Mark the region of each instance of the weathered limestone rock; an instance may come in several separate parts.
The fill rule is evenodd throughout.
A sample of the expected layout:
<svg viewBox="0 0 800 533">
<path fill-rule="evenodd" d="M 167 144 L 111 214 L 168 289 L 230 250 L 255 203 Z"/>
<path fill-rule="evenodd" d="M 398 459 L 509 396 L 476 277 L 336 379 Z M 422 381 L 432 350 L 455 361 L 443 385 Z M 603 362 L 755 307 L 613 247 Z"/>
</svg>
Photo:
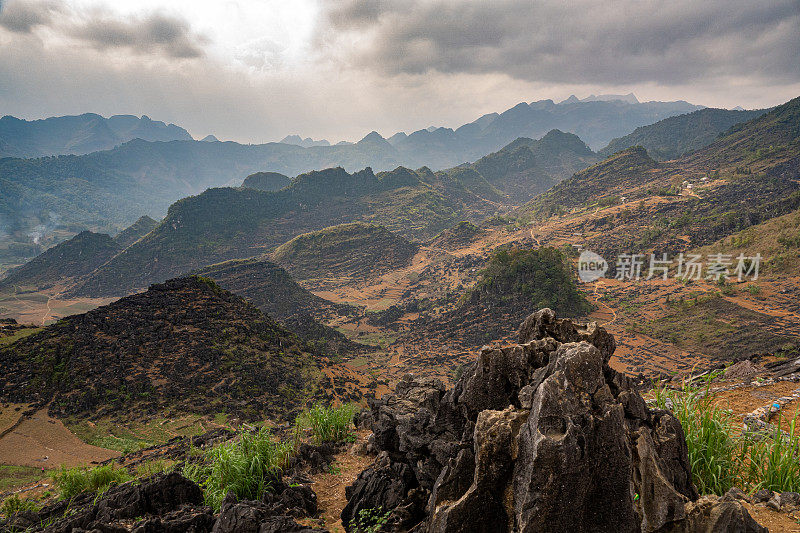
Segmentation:
<svg viewBox="0 0 800 533">
<path fill-rule="evenodd" d="M 407 512 L 402 520 L 393 515 L 392 529 L 432 532 L 640 532 L 739 531 L 762 532 L 738 500 L 698 499 L 689 468 L 685 438 L 680 424 L 669 412 L 649 409 L 628 378 L 607 366 L 616 344 L 613 337 L 595 323 L 581 325 L 557 317 L 547 308 L 528 317 L 519 328 L 519 345 L 500 348 L 485 347 L 451 390 L 434 380 L 404 377 L 391 397 L 371 403 L 375 449 L 382 454 L 379 462 L 363 472 L 347 493 L 349 502 L 342 519 L 363 508 L 408 509 L 413 499 L 429 493 L 426 511 L 415 518 Z"/>
</svg>

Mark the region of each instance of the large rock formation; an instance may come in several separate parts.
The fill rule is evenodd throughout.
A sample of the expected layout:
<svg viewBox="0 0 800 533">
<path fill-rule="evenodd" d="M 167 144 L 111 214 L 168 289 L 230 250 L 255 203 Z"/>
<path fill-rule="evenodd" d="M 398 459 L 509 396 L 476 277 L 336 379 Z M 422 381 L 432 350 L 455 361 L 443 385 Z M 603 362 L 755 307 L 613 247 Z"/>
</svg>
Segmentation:
<svg viewBox="0 0 800 533">
<path fill-rule="evenodd" d="M 616 345 L 613 337 L 595 323 L 583 326 L 558 318 L 547 308 L 528 317 L 520 328 L 518 345 L 498 348 L 484 347 L 476 361 L 449 391 L 436 380 L 404 377 L 393 395 L 372 403 L 372 424 L 379 461 L 363 472 L 347 491 L 348 503 L 341 516 L 345 526 L 364 509 L 393 509 L 390 522 L 395 531 L 440 532 L 531 532 L 554 531 L 619 532 L 764 531 L 737 501 L 719 501 L 714 497 L 700 499 L 691 479 L 684 434 L 680 423 L 667 411 L 649 409 L 628 378 L 607 365 Z"/>
</svg>

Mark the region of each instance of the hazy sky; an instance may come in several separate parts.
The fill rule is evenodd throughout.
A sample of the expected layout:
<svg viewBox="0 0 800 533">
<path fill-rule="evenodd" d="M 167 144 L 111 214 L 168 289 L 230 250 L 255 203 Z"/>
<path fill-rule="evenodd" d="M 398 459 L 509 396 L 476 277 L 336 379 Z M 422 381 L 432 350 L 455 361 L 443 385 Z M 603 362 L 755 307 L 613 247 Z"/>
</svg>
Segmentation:
<svg viewBox="0 0 800 533">
<path fill-rule="evenodd" d="M 775 105 L 800 95 L 800 0 L 765 1 L 721 0 L 622 1 L 502 0 L 479 2 L 444 0 L 170 0 L 0 0 L 0 113 L 30 118 L 87 112 L 144 114 L 185 127 L 197 138 L 212 132 L 220 138 L 254 143 L 275 140 L 292 133 L 332 140 L 356 140 L 375 128 L 385 136 L 401 130 L 409 132 L 432 125 L 457 126 L 488 112 L 502 111 L 522 101 L 606 93 L 634 93 L 642 100 L 684 100 L 709 106 L 754 108 Z"/>
</svg>

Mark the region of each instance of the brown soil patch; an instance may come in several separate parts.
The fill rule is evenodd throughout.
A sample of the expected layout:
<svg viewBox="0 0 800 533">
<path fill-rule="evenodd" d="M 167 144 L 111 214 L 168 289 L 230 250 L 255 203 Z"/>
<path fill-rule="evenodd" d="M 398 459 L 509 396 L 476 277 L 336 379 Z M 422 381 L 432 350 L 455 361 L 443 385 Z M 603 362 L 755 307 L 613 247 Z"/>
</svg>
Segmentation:
<svg viewBox="0 0 800 533">
<path fill-rule="evenodd" d="M 97 447 L 86 444 L 68 430 L 60 421 L 48 416 L 46 410 L 38 411 L 0 439 L 0 463 L 15 465 L 38 467 L 48 469 L 55 468 L 63 464 L 69 467 L 84 465 L 109 459 L 120 456 L 118 452 Z"/>
<path fill-rule="evenodd" d="M 745 506 L 753 518 L 760 524 L 768 529 L 772 533 L 790 533 L 800 532 L 800 513 L 796 512 L 785 513 L 772 510 L 767 508 L 762 504 L 755 505 L 744 503 Z"/>
<path fill-rule="evenodd" d="M 38 292 L 16 293 L 8 292 L 0 295 L 0 317 L 14 318 L 21 324 L 47 325 L 54 322 L 63 317 L 88 311 L 116 300 L 118 298 L 82 298 L 60 299 L 58 292 L 58 288 L 50 290 Z"/>
<path fill-rule="evenodd" d="M 781 382 L 774 384 L 761 387 L 744 387 L 724 392 L 714 393 L 714 403 L 720 407 L 731 410 L 734 416 L 740 418 L 758 408 L 766 406 L 774 400 L 780 397 L 789 395 L 800 386 L 800 384 L 792 382 Z M 787 413 L 795 413 L 788 405 L 785 409 Z M 791 402 L 789 406 L 794 405 L 800 407 L 796 402 Z"/>
<path fill-rule="evenodd" d="M 335 533 L 344 531 L 340 518 L 341 512 L 347 502 L 345 495 L 345 487 L 353 483 L 359 474 L 373 462 L 374 456 L 358 456 L 351 454 L 349 450 L 335 456 L 334 469 L 338 469 L 336 474 L 328 473 L 323 473 L 313 476 L 312 487 L 316 494 L 321 517 L 324 522 L 324 527 Z M 368 430 L 362 430 L 357 433 L 357 443 L 363 443 L 372 432 Z"/>
</svg>

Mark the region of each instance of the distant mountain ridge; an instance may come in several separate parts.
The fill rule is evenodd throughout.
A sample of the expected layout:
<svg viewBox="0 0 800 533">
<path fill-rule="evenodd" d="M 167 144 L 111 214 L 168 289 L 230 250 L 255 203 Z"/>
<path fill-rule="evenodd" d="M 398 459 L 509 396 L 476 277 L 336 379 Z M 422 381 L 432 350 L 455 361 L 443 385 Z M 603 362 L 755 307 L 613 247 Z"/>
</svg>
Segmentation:
<svg viewBox="0 0 800 533">
<path fill-rule="evenodd" d="M 560 103 L 544 100 L 527 103 L 523 102 L 501 113 L 490 113 L 455 129 L 441 127 L 421 129 L 410 134 L 400 132 L 388 137 L 387 141 L 404 156 L 408 157 L 413 155 L 422 159 L 413 163 L 405 162 L 410 166 L 426 165 L 435 168 L 442 168 L 474 160 L 505 145 L 519 137 L 539 138 L 554 129 L 575 134 L 591 147 L 598 149 L 604 146 L 613 138 L 623 136 L 638 127 L 650 124 L 671 116 L 692 112 L 704 108 L 684 101 L 666 102 L 639 102 L 633 94 L 591 96 L 583 100 L 572 97 Z"/>
<path fill-rule="evenodd" d="M 707 108 L 686 114 L 670 117 L 650 125 L 640 127 L 624 137 L 614 139 L 604 148 L 597 153 L 603 157 L 607 157 L 618 151 L 637 145 L 645 148 L 651 156 L 657 160 L 675 159 L 687 153 L 707 146 L 736 124 L 746 122 L 767 112 L 767 110 L 754 110 L 750 111 Z"/>
<path fill-rule="evenodd" d="M 7 117 L 6 126 L 26 131 L 59 129 L 58 142 L 21 149 L 17 146 L 30 136 L 19 134 L 7 139 L 0 135 L 0 148 L 6 155 L 26 155 L 61 151 L 80 152 L 116 146 L 110 149 L 83 155 L 69 155 L 31 159 L 0 159 L 0 262 L 17 263 L 39 251 L 38 244 L 48 247 L 84 229 L 112 234 L 144 214 L 160 218 L 173 201 L 209 188 L 236 184 L 254 172 L 265 171 L 294 176 L 315 170 L 340 166 L 352 172 L 367 167 L 385 171 L 402 166 L 410 168 L 452 168 L 493 153 L 519 138 L 539 139 L 554 129 L 575 134 L 590 146 L 604 146 L 610 139 L 630 133 L 634 128 L 701 107 L 683 102 L 627 103 L 621 100 L 564 102 L 557 104 L 550 100 L 519 104 L 504 112 L 487 114 L 456 129 L 426 128 L 408 135 L 399 133 L 386 139 L 374 131 L 355 143 L 338 143 L 333 146 L 303 146 L 281 143 L 246 145 L 230 142 L 218 142 L 212 135 L 201 141 L 192 140 L 188 133 L 149 119 L 123 116 L 108 119 L 92 114 L 27 122 Z M 286 140 L 303 144 L 324 142 L 290 136 Z M 135 139 L 119 144 L 124 135 L 137 135 Z M 511 197 L 526 201 L 528 197 L 516 193 Z M 154 129 L 150 137 L 139 130 Z M 160 135 L 186 140 L 164 140 Z M 138 137 L 163 139 L 155 141 L 142 140 Z M 37 246 L 30 246 L 35 234 Z M 78 143 L 73 137 L 87 141 Z"/>
<path fill-rule="evenodd" d="M 121 290 L 120 296 L 132 288 L 127 283 L 144 275 L 141 287 L 218 261 L 258 256 L 300 234 L 344 223 L 367 222 L 381 224 L 408 239 L 426 240 L 463 219 L 478 221 L 497 212 L 503 206 L 517 205 L 596 160 L 597 156 L 576 136 L 553 130 L 539 140 L 519 139 L 474 164 L 436 172 L 424 167 L 415 171 L 402 167 L 376 174 L 369 168 L 351 175 L 339 167 L 299 175 L 293 180 L 280 173 L 261 172 L 250 175 L 238 190 L 225 188 L 209 190 L 200 195 L 179 201 L 171 207 L 168 226 L 153 227 L 154 221 L 141 220 L 114 239 L 121 239 L 137 227 L 142 231 L 126 240 L 130 244 L 152 231 L 161 236 L 143 246 L 149 249 L 144 256 L 131 259 L 140 253 L 138 244 L 123 252 L 105 267 L 90 277 L 81 292 Z M 388 237 L 393 235 L 385 230 L 379 235 L 373 231 L 376 227 L 351 225 L 351 228 L 373 228 L 348 236 L 353 240 L 360 233 L 366 247 L 382 242 L 392 249 L 406 249 Z M 337 232 L 332 242 L 339 242 L 346 232 Z M 102 289 L 91 285 L 101 279 Z M 117 274 L 122 285 L 111 281 Z M 157 264 L 152 264 L 143 257 L 152 257 Z M 335 235 L 320 231 L 319 237 Z M 128 260 L 143 263 L 134 267 Z"/>
<path fill-rule="evenodd" d="M 93 112 L 75 116 L 63 116 L 29 121 L 6 115 L 0 119 L 0 157 L 12 157 L 29 158 L 56 155 L 79 155 L 112 148 L 128 141 L 138 138 L 148 141 L 193 140 L 192 136 L 184 129 L 176 125 L 152 120 L 148 116 L 116 115 L 106 118 Z"/>
<path fill-rule="evenodd" d="M 315 140 L 309 137 L 305 138 L 306 139 L 302 138 L 298 135 L 288 135 L 278 142 L 286 144 L 290 144 L 308 148 L 308 147 L 321 146 L 329 146 L 332 144 L 325 139 Z"/>
</svg>

